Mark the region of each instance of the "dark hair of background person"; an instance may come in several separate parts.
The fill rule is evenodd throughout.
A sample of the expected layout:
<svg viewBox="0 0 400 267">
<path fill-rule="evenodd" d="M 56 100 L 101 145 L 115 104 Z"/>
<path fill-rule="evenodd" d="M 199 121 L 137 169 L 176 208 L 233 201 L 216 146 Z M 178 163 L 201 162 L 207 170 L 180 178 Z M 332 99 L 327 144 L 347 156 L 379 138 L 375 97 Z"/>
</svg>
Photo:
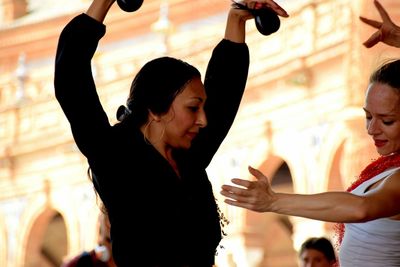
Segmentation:
<svg viewBox="0 0 400 267">
<path fill-rule="evenodd" d="M 336 257 L 334 249 L 332 243 L 327 238 L 321 237 L 311 237 L 306 240 L 302 245 L 299 252 L 299 255 L 302 255 L 305 250 L 312 249 L 316 250 L 324 254 L 328 261 L 331 262 L 336 262 Z"/>
</svg>

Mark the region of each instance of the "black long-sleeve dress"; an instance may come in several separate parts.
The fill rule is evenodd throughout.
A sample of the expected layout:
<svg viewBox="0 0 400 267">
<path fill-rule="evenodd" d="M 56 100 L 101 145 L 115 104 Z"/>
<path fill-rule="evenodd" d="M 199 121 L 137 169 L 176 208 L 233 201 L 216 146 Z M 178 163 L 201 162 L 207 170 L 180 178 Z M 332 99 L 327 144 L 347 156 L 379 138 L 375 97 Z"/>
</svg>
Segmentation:
<svg viewBox="0 0 400 267">
<path fill-rule="evenodd" d="M 55 90 L 56 96 L 70 124 L 74 139 L 81 152 L 86 156 L 94 177 L 93 183 L 109 214 L 114 258 L 119 267 L 134 266 L 210 266 L 214 264 L 215 251 L 221 239 L 221 230 L 219 214 L 211 185 L 207 176 L 206 169 L 229 130 L 236 114 L 245 88 L 249 64 L 249 54 L 247 45 L 223 40 L 216 46 L 208 66 L 204 83 L 208 99 L 205 106 L 208 123 L 207 127 L 201 130 L 189 150 L 174 152 L 181 177 L 177 176 L 173 169 L 154 147 L 144 142 L 144 138 L 140 130 L 125 121 L 111 126 L 98 97 L 91 69 L 91 60 L 99 42 L 105 33 L 105 25 L 82 13 L 70 21 L 61 33 L 57 50 L 55 70 Z"/>
</svg>

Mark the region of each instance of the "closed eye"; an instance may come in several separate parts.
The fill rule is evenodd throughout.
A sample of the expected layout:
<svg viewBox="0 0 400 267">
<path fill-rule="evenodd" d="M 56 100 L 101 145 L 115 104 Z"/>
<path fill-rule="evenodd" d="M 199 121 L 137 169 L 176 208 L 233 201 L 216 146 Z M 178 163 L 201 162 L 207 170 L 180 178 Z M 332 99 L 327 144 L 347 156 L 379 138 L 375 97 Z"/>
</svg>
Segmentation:
<svg viewBox="0 0 400 267">
<path fill-rule="evenodd" d="M 189 110 L 193 112 L 197 112 L 199 109 L 199 107 L 195 106 L 192 106 L 188 107 Z"/>
<path fill-rule="evenodd" d="M 383 121 L 383 124 L 386 125 L 391 125 L 395 122 L 393 121 Z"/>
</svg>

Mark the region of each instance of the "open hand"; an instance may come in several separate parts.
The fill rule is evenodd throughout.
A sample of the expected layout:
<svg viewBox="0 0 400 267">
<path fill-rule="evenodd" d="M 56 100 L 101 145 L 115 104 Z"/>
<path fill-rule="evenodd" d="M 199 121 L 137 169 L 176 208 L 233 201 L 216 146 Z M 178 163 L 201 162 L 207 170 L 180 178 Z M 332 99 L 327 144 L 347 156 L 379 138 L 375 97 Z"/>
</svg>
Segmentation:
<svg viewBox="0 0 400 267">
<path fill-rule="evenodd" d="M 360 16 L 360 20 L 365 23 L 373 27 L 374 28 L 379 29 L 375 33 L 370 36 L 369 39 L 364 42 L 363 45 L 368 48 L 372 47 L 378 43 L 382 42 L 388 45 L 396 47 L 400 47 L 400 27 L 393 23 L 387 12 L 380 3 L 376 0 L 373 1 L 382 19 L 382 22 L 377 21 L 373 20 Z"/>
<path fill-rule="evenodd" d="M 272 211 L 272 205 L 275 199 L 275 194 L 272 190 L 268 179 L 263 173 L 256 169 L 249 167 L 249 172 L 258 180 L 254 181 L 250 181 L 236 178 L 232 179 L 232 183 L 237 185 L 240 187 L 229 185 L 223 185 L 222 188 L 221 194 L 226 197 L 225 203 L 235 206 L 244 208 L 255 211 L 260 212 Z"/>
</svg>

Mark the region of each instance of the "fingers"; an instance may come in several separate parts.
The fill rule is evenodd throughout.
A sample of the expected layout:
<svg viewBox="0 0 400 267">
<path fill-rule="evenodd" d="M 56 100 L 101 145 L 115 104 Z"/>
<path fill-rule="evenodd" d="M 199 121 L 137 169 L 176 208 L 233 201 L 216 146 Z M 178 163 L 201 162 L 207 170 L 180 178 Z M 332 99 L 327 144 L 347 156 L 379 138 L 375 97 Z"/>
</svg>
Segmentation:
<svg viewBox="0 0 400 267">
<path fill-rule="evenodd" d="M 271 0 L 267 0 L 263 1 L 258 1 L 254 3 L 256 9 L 263 8 L 269 8 L 271 9 L 280 16 L 285 17 L 289 17 L 289 16 L 285 9 L 275 2 Z"/>
<path fill-rule="evenodd" d="M 381 41 L 381 31 L 378 31 L 374 33 L 368 40 L 363 43 L 363 44 L 366 48 L 370 48 L 372 47 Z"/>
<path fill-rule="evenodd" d="M 268 6 L 273 10 L 279 15 L 283 17 L 289 17 L 289 15 L 286 11 L 285 9 L 284 9 L 279 5 L 273 1 L 268 1 Z"/>
<path fill-rule="evenodd" d="M 254 167 L 249 166 L 248 169 L 251 174 L 256 177 L 257 180 L 264 182 L 269 183 L 268 179 L 262 172 L 257 169 L 253 168 Z"/>
<path fill-rule="evenodd" d="M 232 183 L 233 183 L 242 187 L 238 187 L 230 185 L 223 185 L 221 188 L 224 190 L 222 191 L 232 192 L 238 195 L 248 195 L 248 189 L 252 187 L 252 182 L 246 180 L 238 179 L 232 179 Z"/>
<path fill-rule="evenodd" d="M 246 191 L 248 189 L 242 189 L 235 187 L 225 185 L 220 193 L 227 198 L 223 201 L 226 203 L 233 206 L 244 208 L 255 211 L 260 212 L 260 210 L 257 205 L 256 202 L 257 199 L 252 196 L 250 192 Z"/>
<path fill-rule="evenodd" d="M 227 185 L 223 185 L 220 194 L 228 198 L 223 201 L 226 203 L 235 206 L 246 208 L 250 208 L 251 198 L 251 192 L 248 191 L 248 189 L 239 188 L 234 186 Z"/>
<path fill-rule="evenodd" d="M 223 186 L 222 188 L 223 190 L 219 193 L 224 196 L 230 199 L 232 199 L 236 201 L 242 201 L 242 202 L 248 199 L 248 197 L 249 193 L 243 189 L 242 189 L 235 187 L 231 187 Z"/>
<path fill-rule="evenodd" d="M 382 25 L 382 22 L 380 22 L 373 20 L 360 16 L 359 19 L 363 22 L 377 29 L 380 29 Z"/>
<path fill-rule="evenodd" d="M 382 5 L 376 0 L 374 2 L 374 3 L 380 15 L 384 22 L 391 22 L 391 20 L 388 14 Z"/>
<path fill-rule="evenodd" d="M 278 15 L 282 17 L 289 17 L 289 16 L 285 9 L 282 8 L 282 7 L 272 0 L 233 0 L 234 3 L 244 6 L 249 9 L 269 8 L 275 12 Z"/>
<path fill-rule="evenodd" d="M 246 188 L 250 188 L 252 184 L 252 182 L 248 180 L 238 179 L 240 178 L 235 178 L 230 181 L 235 184 Z"/>
<path fill-rule="evenodd" d="M 238 193 L 240 192 L 240 188 L 234 186 L 228 185 L 222 185 L 222 187 L 221 187 L 223 191 L 228 192 L 233 192 Z"/>
<path fill-rule="evenodd" d="M 256 179 L 260 182 L 264 182 L 262 183 L 258 183 L 253 181 L 245 180 L 237 178 L 232 179 L 231 182 L 236 185 L 238 185 L 246 189 L 242 189 L 241 189 L 237 187 L 228 185 L 223 185 L 223 189 L 230 190 L 235 190 L 237 189 L 241 191 L 246 191 L 244 190 L 249 189 L 255 188 L 259 186 L 265 186 L 265 184 L 269 184 L 269 181 L 267 177 L 260 171 L 250 166 L 249 165 L 248 169 L 251 174 L 256 177 Z"/>
</svg>

